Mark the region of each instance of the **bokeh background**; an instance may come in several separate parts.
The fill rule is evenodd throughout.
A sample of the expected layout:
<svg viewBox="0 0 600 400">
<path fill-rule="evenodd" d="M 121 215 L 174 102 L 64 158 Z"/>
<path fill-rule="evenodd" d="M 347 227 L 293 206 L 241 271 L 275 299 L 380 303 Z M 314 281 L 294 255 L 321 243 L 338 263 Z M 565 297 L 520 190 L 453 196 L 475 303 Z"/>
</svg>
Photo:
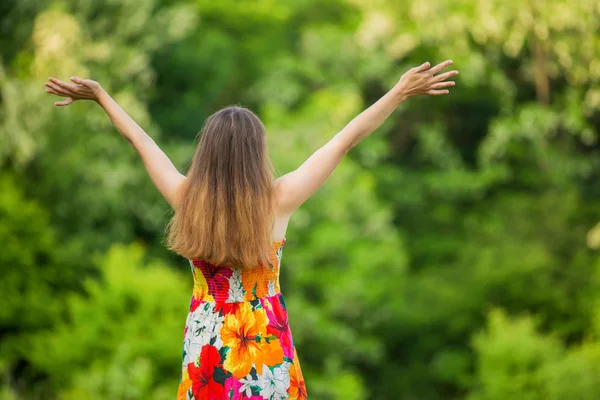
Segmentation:
<svg viewBox="0 0 600 400">
<path fill-rule="evenodd" d="M 0 399 L 173 399 L 178 385 L 183 328 L 193 285 L 188 263 L 162 247 L 169 207 L 152 185 L 134 150 L 120 137 L 98 105 L 82 102 L 58 110 L 42 85 L 46 78 L 77 75 L 98 80 L 185 171 L 194 152 L 196 135 L 206 117 L 225 105 L 240 104 L 254 109 L 266 124 L 272 156 L 279 173 L 291 171 L 358 113 L 393 86 L 405 70 L 426 61 L 436 63 L 451 58 L 461 73 L 450 96 L 409 99 L 382 127 L 352 151 L 324 187 L 293 216 L 287 236 L 281 280 L 311 399 L 502 400 L 591 400 L 600 398 L 600 125 L 600 2 L 593 0 L 303 0 L 287 1 L 265 0 L 1 0 L 0 17 Z"/>
</svg>

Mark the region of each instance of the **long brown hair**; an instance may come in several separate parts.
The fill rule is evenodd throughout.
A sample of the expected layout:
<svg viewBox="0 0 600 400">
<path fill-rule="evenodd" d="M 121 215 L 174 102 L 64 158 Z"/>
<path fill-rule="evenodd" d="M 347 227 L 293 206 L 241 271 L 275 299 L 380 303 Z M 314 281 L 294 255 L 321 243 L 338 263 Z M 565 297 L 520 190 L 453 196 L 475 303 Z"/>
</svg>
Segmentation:
<svg viewBox="0 0 600 400">
<path fill-rule="evenodd" d="M 248 109 L 236 105 L 222 109 L 209 117 L 200 133 L 200 140 L 189 170 L 174 214 L 168 226 L 167 243 L 170 249 L 189 259 L 202 259 L 216 265 L 224 265 L 232 267 L 250 267 L 262 264 L 267 265 L 272 244 L 272 229 L 274 221 L 274 208 L 273 169 L 268 153 L 264 126 L 258 117 Z"/>
</svg>

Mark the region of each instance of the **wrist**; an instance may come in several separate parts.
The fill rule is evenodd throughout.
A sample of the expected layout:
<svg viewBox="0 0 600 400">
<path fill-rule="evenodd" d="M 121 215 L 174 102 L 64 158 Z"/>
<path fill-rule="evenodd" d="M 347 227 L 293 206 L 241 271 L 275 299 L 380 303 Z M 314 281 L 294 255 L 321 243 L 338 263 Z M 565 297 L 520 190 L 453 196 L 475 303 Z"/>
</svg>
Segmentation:
<svg viewBox="0 0 600 400">
<path fill-rule="evenodd" d="M 99 104 L 101 105 L 105 104 L 106 100 L 110 97 L 106 91 L 100 86 L 99 87 L 97 92 L 96 92 L 94 100 Z"/>
<path fill-rule="evenodd" d="M 401 85 L 397 84 L 392 88 L 391 93 L 398 102 L 401 102 L 405 100 L 410 96 L 407 92 Z"/>
</svg>

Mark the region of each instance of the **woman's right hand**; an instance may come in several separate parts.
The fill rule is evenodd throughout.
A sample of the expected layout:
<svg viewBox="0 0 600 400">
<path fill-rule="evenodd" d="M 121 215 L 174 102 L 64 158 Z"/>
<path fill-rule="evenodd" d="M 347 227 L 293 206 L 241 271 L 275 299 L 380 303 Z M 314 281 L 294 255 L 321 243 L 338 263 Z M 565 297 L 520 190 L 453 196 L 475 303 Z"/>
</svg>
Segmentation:
<svg viewBox="0 0 600 400">
<path fill-rule="evenodd" d="M 53 103 L 56 106 L 66 106 L 77 100 L 92 100 L 97 101 L 103 90 L 99 83 L 95 81 L 87 79 L 83 79 L 78 77 L 71 77 L 70 79 L 73 83 L 65 82 L 52 77 L 50 77 L 48 81 L 44 84 L 46 87 L 46 92 L 62 97 L 66 97 L 67 99 Z"/>
<path fill-rule="evenodd" d="M 412 68 L 403 75 L 397 84 L 394 89 L 397 93 L 403 97 L 408 97 L 427 94 L 432 95 L 437 95 L 448 94 L 449 92 L 446 88 L 454 86 L 455 82 L 446 80 L 458 74 L 457 70 L 447 72 L 436 75 L 445 68 L 452 64 L 452 60 L 447 60 L 430 69 L 429 61 L 418 67 Z"/>
</svg>

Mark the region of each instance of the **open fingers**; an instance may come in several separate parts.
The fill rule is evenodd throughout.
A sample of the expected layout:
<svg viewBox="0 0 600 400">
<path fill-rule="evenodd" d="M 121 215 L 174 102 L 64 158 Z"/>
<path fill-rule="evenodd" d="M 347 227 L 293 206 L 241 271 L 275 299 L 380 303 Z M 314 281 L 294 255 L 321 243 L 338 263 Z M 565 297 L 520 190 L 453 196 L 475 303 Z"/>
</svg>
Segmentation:
<svg viewBox="0 0 600 400">
<path fill-rule="evenodd" d="M 447 60 L 435 66 L 428 71 L 432 74 L 436 74 L 453 63 L 453 61 L 451 60 Z"/>
<path fill-rule="evenodd" d="M 78 85 L 84 86 L 88 88 L 93 89 L 93 85 L 95 82 L 91 80 L 87 79 L 83 79 L 79 77 L 75 76 L 73 76 L 69 79 L 73 82 Z"/>
<path fill-rule="evenodd" d="M 62 81 L 52 77 L 48 79 L 53 83 L 58 86 L 64 91 L 72 93 L 76 93 L 79 89 L 78 85 Z"/>
<path fill-rule="evenodd" d="M 441 89 L 443 88 L 455 86 L 455 82 L 453 81 L 446 81 L 442 82 L 439 82 L 432 85 L 431 86 L 432 89 Z"/>
<path fill-rule="evenodd" d="M 447 94 L 450 92 L 447 90 L 433 90 L 433 89 L 426 92 L 427 94 L 436 96 L 437 95 L 442 95 Z"/>
<path fill-rule="evenodd" d="M 435 80 L 438 82 L 444 81 L 445 80 L 451 77 L 459 74 L 460 73 L 456 70 L 454 70 L 435 76 Z"/>
<path fill-rule="evenodd" d="M 75 76 L 71 76 L 73 77 L 70 77 L 70 80 L 75 83 L 78 84 L 86 86 L 88 85 L 85 85 L 85 80 Z"/>
<path fill-rule="evenodd" d="M 48 88 L 47 92 L 55 94 L 60 96 L 67 97 L 69 96 L 69 93 L 64 90 L 59 86 L 51 82 L 45 82 L 44 85 Z"/>
<path fill-rule="evenodd" d="M 46 91 L 46 93 L 48 93 L 63 97 L 65 96 L 63 95 L 62 95 L 54 90 L 55 89 L 47 88 Z"/>
</svg>

